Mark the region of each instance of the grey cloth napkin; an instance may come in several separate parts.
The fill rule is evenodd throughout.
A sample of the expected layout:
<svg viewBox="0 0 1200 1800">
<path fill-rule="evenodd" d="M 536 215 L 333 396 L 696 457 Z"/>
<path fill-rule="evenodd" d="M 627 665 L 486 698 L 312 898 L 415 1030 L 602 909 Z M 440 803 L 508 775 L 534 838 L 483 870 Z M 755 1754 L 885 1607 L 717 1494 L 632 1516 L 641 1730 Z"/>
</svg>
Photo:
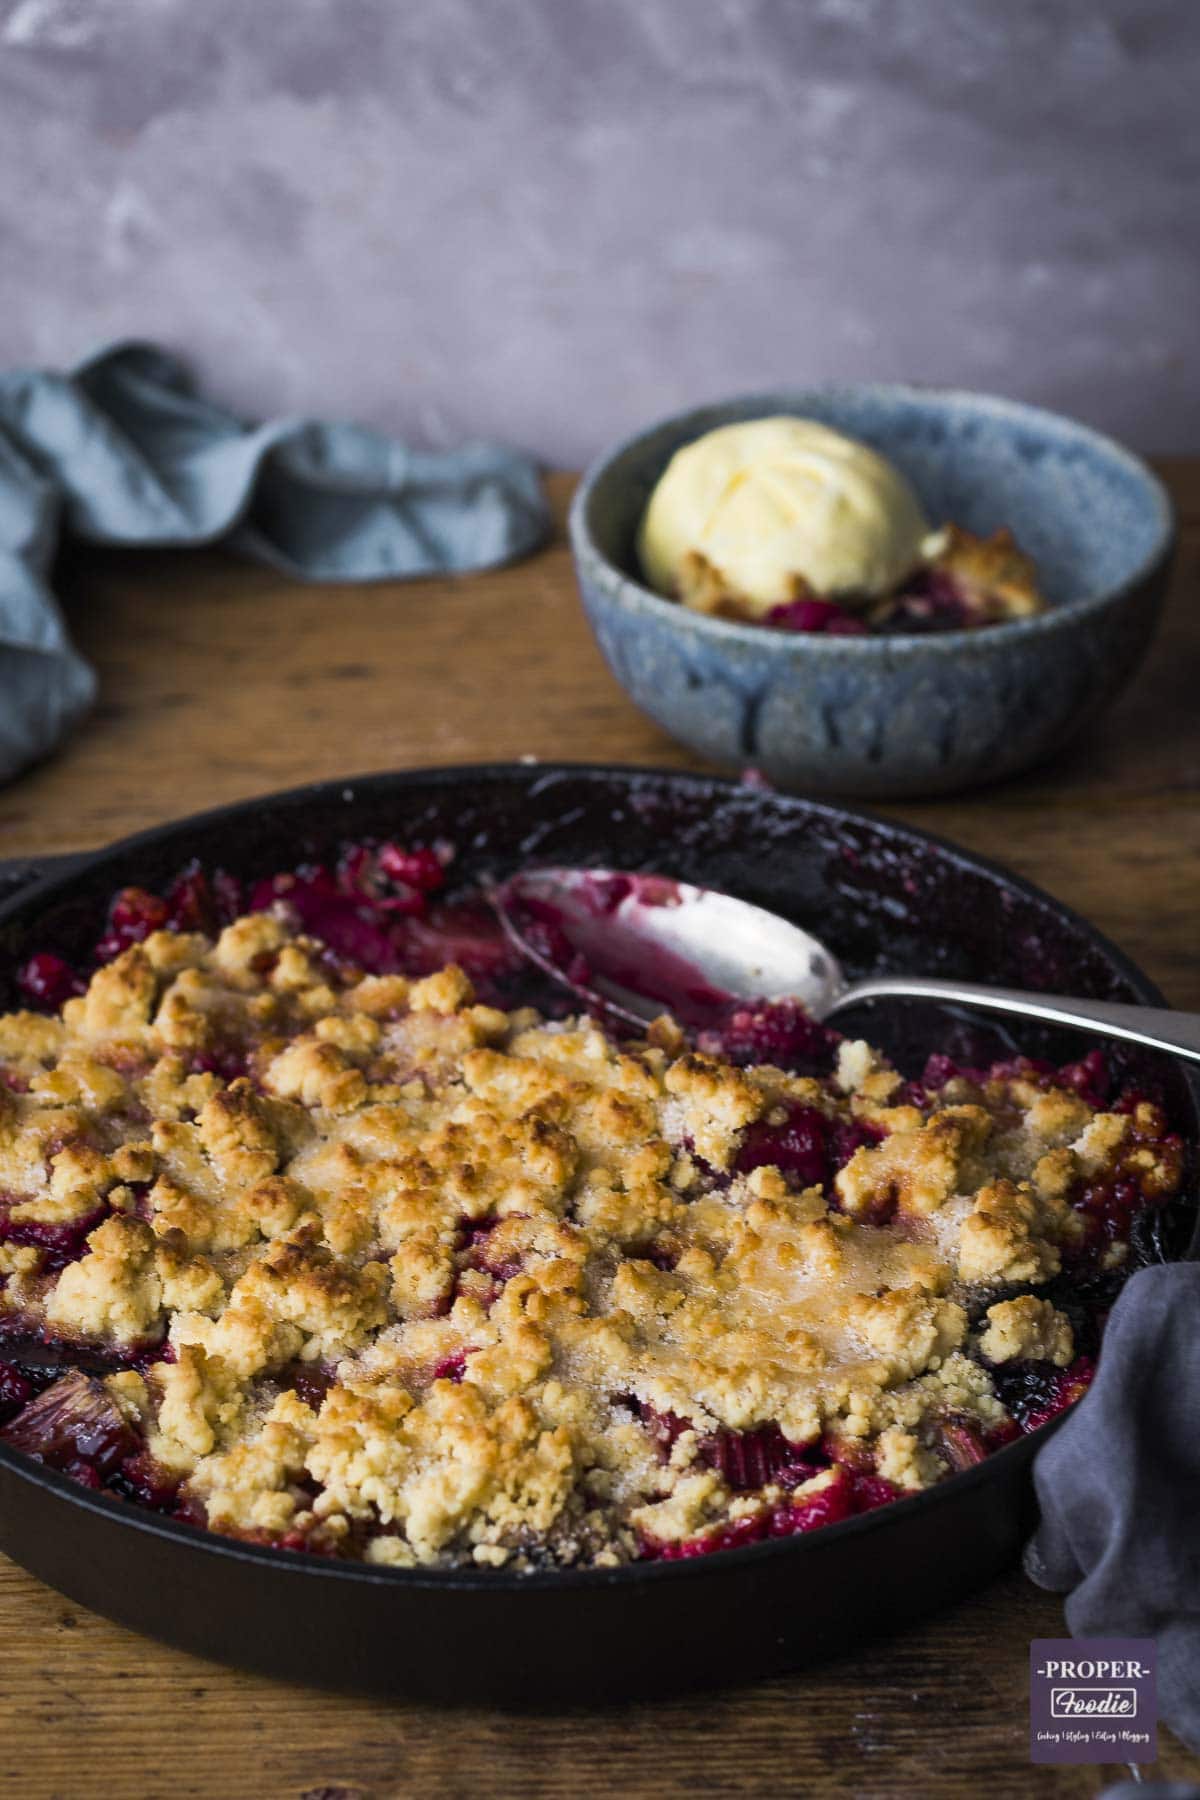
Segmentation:
<svg viewBox="0 0 1200 1800">
<path fill-rule="evenodd" d="M 1074 1636 L 1142 1636 L 1156 1639 L 1160 1714 L 1189 1748 L 1200 1752 L 1200 1264 L 1181 1263 L 1140 1270 L 1125 1286 L 1107 1323 L 1097 1375 L 1088 1394 L 1037 1457 L 1034 1473 L 1042 1520 L 1026 1552 L 1026 1572 L 1042 1587 L 1069 1593 L 1064 1607 L 1068 1626 Z"/>
<path fill-rule="evenodd" d="M 61 532 L 102 544 L 180 546 L 227 540 L 231 547 L 299 579 L 354 582 L 481 569 L 525 556 L 545 538 L 549 518 L 535 463 L 514 450 L 481 444 L 446 453 L 421 453 L 353 424 L 291 419 L 253 427 L 195 394 L 184 365 L 153 345 L 128 342 L 103 351 L 68 374 L 23 370 L 0 374 L 0 781 L 51 750 L 89 707 L 97 688 L 94 673 L 72 644 L 48 579 Z"/>
</svg>

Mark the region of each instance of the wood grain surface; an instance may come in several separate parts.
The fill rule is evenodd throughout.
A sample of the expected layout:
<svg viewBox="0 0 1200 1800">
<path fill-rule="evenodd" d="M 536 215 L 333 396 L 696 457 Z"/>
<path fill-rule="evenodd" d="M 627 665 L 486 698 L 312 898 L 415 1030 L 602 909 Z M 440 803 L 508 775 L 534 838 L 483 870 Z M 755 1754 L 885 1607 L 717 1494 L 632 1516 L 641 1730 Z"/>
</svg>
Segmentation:
<svg viewBox="0 0 1200 1800">
<path fill-rule="evenodd" d="M 1026 1760 L 1028 1641 L 1062 1632 L 1060 1605 L 1013 1573 L 929 1624 L 808 1674 L 754 1688 L 600 1713 L 508 1715 L 329 1695 L 237 1673 L 143 1640 L 79 1609 L 0 1559 L 0 1781 L 6 1800 L 391 1800 L 397 1796 L 583 1795 L 1064 1796 L 1096 1795 L 1125 1768 L 1034 1769 Z M 216 553 L 91 554 L 65 562 L 59 577 L 75 636 L 101 672 L 101 700 L 90 720 L 59 756 L 0 793 L 0 857 L 85 847 L 191 810 L 330 774 L 521 756 L 687 766 L 692 760 L 631 707 L 604 668 L 581 618 L 562 534 L 542 556 L 510 570 L 464 580 L 357 588 L 299 587 Z M 1200 458 L 1163 465 L 1181 512 L 1183 543 L 1164 632 L 1133 689 L 1086 737 L 1051 765 L 977 795 L 883 809 L 1012 865 L 1092 918 L 1147 969 L 1175 1004 L 1200 1008 L 1200 934 L 1196 925 L 1200 838 Z M 1164 1732 L 1156 1775 L 1200 1780 L 1200 1764 Z M 561 518 L 571 481 L 559 476 L 550 484 Z"/>
</svg>

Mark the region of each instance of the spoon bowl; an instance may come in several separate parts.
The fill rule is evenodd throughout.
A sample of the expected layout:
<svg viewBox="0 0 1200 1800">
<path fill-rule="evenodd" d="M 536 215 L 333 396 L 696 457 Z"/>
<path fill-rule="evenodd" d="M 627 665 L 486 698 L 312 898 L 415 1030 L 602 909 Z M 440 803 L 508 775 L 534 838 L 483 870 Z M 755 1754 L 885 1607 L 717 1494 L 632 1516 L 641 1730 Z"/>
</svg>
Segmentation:
<svg viewBox="0 0 1200 1800">
<path fill-rule="evenodd" d="M 659 876 L 610 870 L 555 867 L 522 872 L 492 891 L 492 901 L 512 942 L 552 978 L 635 1023 L 644 1024 L 668 1007 L 686 1022 L 697 1022 L 731 1000 L 797 999 L 814 1018 L 824 1018 L 845 984 L 839 963 L 816 938 L 782 918 L 724 893 Z"/>
<path fill-rule="evenodd" d="M 1071 1026 L 1099 1035 L 1143 1044 L 1200 1063 L 1200 1015 L 905 974 L 848 982 L 835 955 L 817 937 L 775 914 L 729 894 L 650 873 L 549 866 L 518 874 L 491 890 L 490 898 L 512 943 L 548 976 L 596 1007 L 641 1028 L 666 1008 L 687 1025 L 703 1024 L 732 1002 L 796 1001 L 818 1022 L 858 1002 L 897 997 L 929 999 Z"/>
</svg>

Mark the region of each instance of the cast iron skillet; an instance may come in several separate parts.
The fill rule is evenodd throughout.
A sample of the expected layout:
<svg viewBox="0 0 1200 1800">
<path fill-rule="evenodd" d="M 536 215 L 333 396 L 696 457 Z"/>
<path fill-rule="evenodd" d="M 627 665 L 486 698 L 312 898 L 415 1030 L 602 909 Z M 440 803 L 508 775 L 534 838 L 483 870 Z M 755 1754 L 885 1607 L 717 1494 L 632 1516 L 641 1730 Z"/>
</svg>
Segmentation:
<svg viewBox="0 0 1200 1800">
<path fill-rule="evenodd" d="M 1041 1431 L 927 1493 L 805 1536 L 688 1561 L 597 1571 L 542 1573 L 386 1571 L 238 1544 L 92 1493 L 0 1445 L 0 1548 L 76 1602 L 189 1650 L 290 1678 L 447 1700 L 594 1701 L 777 1673 L 918 1617 L 984 1583 L 1013 1556 L 1031 1520 L 1029 1468 Z M 83 956 L 98 937 L 112 892 L 129 882 L 157 888 L 194 857 L 244 876 L 271 873 L 357 837 L 453 838 L 466 875 L 544 861 L 640 866 L 730 889 L 817 928 L 853 972 L 905 967 L 1114 999 L 1161 1001 L 1151 983 L 1087 924 L 1018 878 L 941 843 L 846 808 L 771 794 L 705 777 L 579 766 L 491 766 L 379 775 L 309 787 L 204 814 L 141 835 L 57 869 L 0 906 L 0 1005 L 14 1005 L 12 970 L 37 947 Z M 971 1028 L 909 1002 L 856 1022 L 910 1067 Z M 1174 1063 L 1152 1063 L 1180 1129 L 1200 1136 L 1200 1097 Z M 1061 1058 L 1079 1053 L 1078 1038 L 1025 1032 L 1021 1047 Z M 1002 1052 L 994 1038 L 963 1050 Z M 1159 1254 L 1192 1254 L 1179 1241 Z"/>
</svg>

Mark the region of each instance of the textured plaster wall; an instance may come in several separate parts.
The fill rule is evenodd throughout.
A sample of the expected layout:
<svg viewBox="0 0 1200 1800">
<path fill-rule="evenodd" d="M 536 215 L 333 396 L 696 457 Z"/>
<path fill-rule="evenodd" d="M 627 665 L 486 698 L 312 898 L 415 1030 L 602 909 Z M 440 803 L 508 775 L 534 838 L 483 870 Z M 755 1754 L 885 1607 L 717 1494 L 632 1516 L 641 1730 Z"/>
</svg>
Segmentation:
<svg viewBox="0 0 1200 1800">
<path fill-rule="evenodd" d="M 111 335 L 155 334 L 192 353 L 212 387 L 244 410 L 337 410 L 437 444 L 482 431 L 576 462 L 612 436 L 678 404 L 747 386 L 871 375 L 941 380 L 996 388 L 1062 406 L 1152 449 L 1200 447 L 1200 4 L 1191 0 L 0 0 L 0 356 L 59 364 Z"/>
</svg>

